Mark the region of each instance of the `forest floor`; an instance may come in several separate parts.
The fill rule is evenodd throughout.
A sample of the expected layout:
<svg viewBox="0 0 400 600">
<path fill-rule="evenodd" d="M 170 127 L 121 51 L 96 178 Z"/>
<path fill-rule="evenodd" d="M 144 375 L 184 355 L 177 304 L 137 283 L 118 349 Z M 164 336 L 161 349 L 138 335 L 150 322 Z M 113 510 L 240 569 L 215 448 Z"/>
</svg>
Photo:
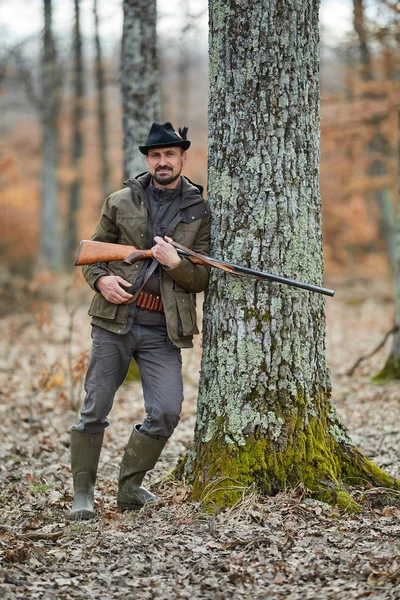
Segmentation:
<svg viewBox="0 0 400 600">
<path fill-rule="evenodd" d="M 4 286 L 0 302 L 1 343 L 0 366 L 0 599 L 173 599 L 178 598 L 303 600 L 400 599 L 400 509 L 390 506 L 368 509 L 368 494 L 379 494 L 381 490 L 365 490 L 362 500 L 367 510 L 357 517 L 312 499 L 301 487 L 272 498 L 259 498 L 252 489 L 245 491 L 242 503 L 219 514 L 203 514 L 201 504 L 188 502 L 188 490 L 182 483 L 170 481 L 165 477 L 190 444 L 194 429 L 200 348 L 183 353 L 186 397 L 181 422 L 147 483 L 153 491 L 158 489 L 161 499 L 158 506 L 137 512 L 120 512 L 115 505 L 119 461 L 133 424 L 144 416 L 139 382 L 124 383 L 116 399 L 101 458 L 96 496 L 97 518 L 90 522 L 68 522 L 67 514 L 71 501 L 71 477 L 69 465 L 69 431 L 76 418 L 82 392 L 82 383 L 90 342 L 90 324 L 86 315 L 88 296 L 85 287 L 75 284 L 62 301 L 26 300 L 40 289 L 50 289 L 55 282 L 38 280 L 30 289 Z M 366 455 L 394 476 L 400 476 L 400 384 L 375 385 L 370 380 L 383 364 L 390 345 L 360 365 L 351 378 L 345 373 L 358 357 L 372 350 L 392 326 L 393 304 L 390 284 L 357 282 L 350 287 L 339 282 L 335 299 L 327 299 L 328 349 L 333 381 L 333 398 L 353 440 Z"/>
</svg>

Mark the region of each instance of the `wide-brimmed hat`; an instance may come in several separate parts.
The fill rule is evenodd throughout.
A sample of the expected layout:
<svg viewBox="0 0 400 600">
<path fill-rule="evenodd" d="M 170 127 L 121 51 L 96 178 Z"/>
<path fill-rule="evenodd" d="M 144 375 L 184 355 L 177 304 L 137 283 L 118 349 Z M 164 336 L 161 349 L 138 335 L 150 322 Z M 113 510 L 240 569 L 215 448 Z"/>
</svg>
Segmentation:
<svg viewBox="0 0 400 600">
<path fill-rule="evenodd" d="M 149 149 L 156 148 L 160 148 L 172 146 L 178 146 L 186 150 L 190 147 L 191 143 L 190 141 L 186 139 L 187 131 L 187 127 L 181 128 L 176 132 L 170 122 L 162 124 L 154 122 L 151 127 L 148 138 L 145 145 L 139 147 L 140 152 L 146 156 Z"/>
</svg>

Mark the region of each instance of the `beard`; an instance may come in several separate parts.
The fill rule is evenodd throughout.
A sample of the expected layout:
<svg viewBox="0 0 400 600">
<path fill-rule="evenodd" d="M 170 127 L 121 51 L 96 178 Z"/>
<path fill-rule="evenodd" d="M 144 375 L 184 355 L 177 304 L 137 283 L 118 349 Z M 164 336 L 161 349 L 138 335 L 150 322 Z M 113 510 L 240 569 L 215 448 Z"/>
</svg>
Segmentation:
<svg viewBox="0 0 400 600">
<path fill-rule="evenodd" d="M 161 174 L 157 172 L 157 169 L 153 175 L 153 179 L 160 185 L 168 185 L 173 182 L 177 180 L 180 177 L 181 171 L 175 174 L 172 173 L 172 169 L 171 168 L 170 173 L 165 173 Z"/>
</svg>

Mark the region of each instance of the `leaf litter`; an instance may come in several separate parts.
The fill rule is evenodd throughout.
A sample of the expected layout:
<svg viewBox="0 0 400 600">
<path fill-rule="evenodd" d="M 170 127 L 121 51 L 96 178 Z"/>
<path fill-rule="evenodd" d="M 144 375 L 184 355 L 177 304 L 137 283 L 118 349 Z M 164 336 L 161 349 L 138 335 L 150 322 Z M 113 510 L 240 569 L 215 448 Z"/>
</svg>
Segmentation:
<svg viewBox="0 0 400 600">
<path fill-rule="evenodd" d="M 96 496 L 97 519 L 87 522 L 68 522 L 67 515 L 72 496 L 69 462 L 69 431 L 77 416 L 90 339 L 90 326 L 86 313 L 88 293 L 79 287 L 70 291 L 68 302 L 49 303 L 36 299 L 29 310 L 3 314 L 2 325 L 0 432 L 0 597 L 8 600 L 38 598 L 58 600 L 132 598 L 144 599 L 205 599 L 342 600 L 364 598 L 376 600 L 396 600 L 400 598 L 400 508 L 388 505 L 372 510 L 368 498 L 386 491 L 368 489 L 355 498 L 365 506 L 365 513 L 354 516 L 311 498 L 308 490 L 301 486 L 270 498 L 260 497 L 254 488 L 243 489 L 243 498 L 233 507 L 217 514 L 204 513 L 200 504 L 190 502 L 190 489 L 180 482 L 171 480 L 167 475 L 191 443 L 194 429 L 200 354 L 199 340 L 194 351 L 184 353 L 185 406 L 177 429 L 153 472 L 145 480 L 160 497 L 159 505 L 136 512 L 120 512 L 115 503 L 119 465 L 132 425 L 144 416 L 140 384 L 136 380 L 123 385 L 117 395 L 100 462 Z M 390 287 L 386 284 L 368 285 L 358 282 L 350 287 L 341 285 L 334 301 L 327 302 L 328 350 L 332 373 L 334 400 L 353 440 L 367 456 L 393 475 L 400 477 L 399 452 L 400 386 L 396 383 L 377 386 L 370 380 L 383 364 L 389 347 L 362 363 L 350 378 L 346 373 L 357 357 L 368 353 L 391 327 L 393 307 Z"/>
</svg>

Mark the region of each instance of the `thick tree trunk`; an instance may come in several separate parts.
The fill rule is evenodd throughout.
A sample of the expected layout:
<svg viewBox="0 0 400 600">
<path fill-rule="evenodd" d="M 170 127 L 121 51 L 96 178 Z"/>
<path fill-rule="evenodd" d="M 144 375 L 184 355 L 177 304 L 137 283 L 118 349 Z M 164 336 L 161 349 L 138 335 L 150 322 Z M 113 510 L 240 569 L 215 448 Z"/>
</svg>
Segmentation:
<svg viewBox="0 0 400 600">
<path fill-rule="evenodd" d="M 76 255 L 78 240 L 78 234 L 77 217 L 80 206 L 81 195 L 82 177 L 81 168 L 82 170 L 81 160 L 83 156 L 83 149 L 84 145 L 83 138 L 84 92 L 83 45 L 80 24 L 80 0 L 74 0 L 75 6 L 74 45 L 74 79 L 73 86 L 74 90 L 73 105 L 73 130 L 71 160 L 71 165 L 74 171 L 74 177 L 70 189 L 70 193 L 68 215 L 68 228 L 66 238 L 66 248 L 65 259 L 66 265 L 73 265 Z"/>
<path fill-rule="evenodd" d="M 51 0 L 44 0 L 44 16 L 45 20 L 43 54 L 41 76 L 42 81 L 41 100 L 40 104 L 42 127 L 42 153 L 43 157 L 42 172 L 41 202 L 40 219 L 40 243 L 39 260 L 40 266 L 55 269 L 60 266 L 60 240 L 58 228 L 59 223 L 58 202 L 57 168 L 58 164 L 58 121 L 60 102 L 60 78 L 55 41 L 52 30 L 52 7 Z"/>
<path fill-rule="evenodd" d="M 330 379 L 326 356 L 324 301 L 319 295 L 274 284 L 234 278 L 214 272 L 206 296 L 204 314 L 203 358 L 194 446 L 185 460 L 184 474 L 193 484 L 193 495 L 207 504 L 228 505 L 240 498 L 244 488 L 255 483 L 260 492 L 268 494 L 302 483 L 320 498 L 353 509 L 358 509 L 339 481 L 345 478 L 353 483 L 364 481 L 393 486 L 399 485 L 359 453 L 339 421 L 331 398 Z M 250 4 L 241 0 L 210 0 L 210 65 L 209 196 L 213 212 L 212 253 L 224 259 L 318 284 L 322 283 L 321 214 L 319 187 L 319 64 L 318 0 L 255 0 Z"/>
<path fill-rule="evenodd" d="M 110 170 L 108 156 L 108 144 L 107 121 L 106 100 L 104 74 L 104 65 L 102 55 L 101 40 L 99 31 L 98 0 L 94 0 L 93 6 L 93 10 L 95 30 L 95 66 L 96 80 L 97 102 L 98 130 L 99 132 L 101 167 L 101 177 L 103 198 L 106 198 L 110 193 Z"/>
<path fill-rule="evenodd" d="M 160 112 L 160 101 L 159 78 L 157 62 L 157 40 L 156 29 L 157 15 L 156 0 L 123 0 L 124 18 L 120 74 L 121 78 L 124 142 L 124 177 L 126 178 L 147 170 L 146 162 L 138 150 L 138 146 L 146 141 L 152 121 L 158 120 Z"/>
</svg>

